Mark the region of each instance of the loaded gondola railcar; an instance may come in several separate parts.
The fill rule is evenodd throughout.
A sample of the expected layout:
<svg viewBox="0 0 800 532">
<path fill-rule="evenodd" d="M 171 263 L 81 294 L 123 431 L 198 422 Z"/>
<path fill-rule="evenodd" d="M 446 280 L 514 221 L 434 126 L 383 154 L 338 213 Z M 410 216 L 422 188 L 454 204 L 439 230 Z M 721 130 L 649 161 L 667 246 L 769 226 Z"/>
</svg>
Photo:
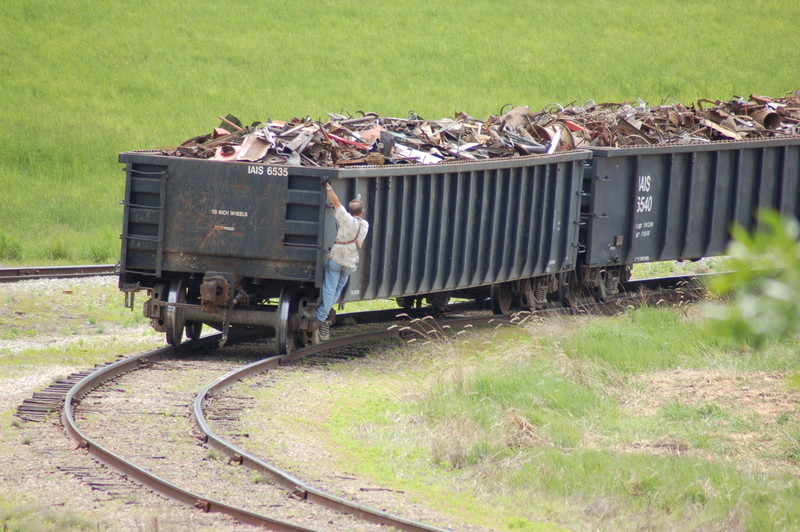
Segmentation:
<svg viewBox="0 0 800 532">
<path fill-rule="evenodd" d="M 313 313 L 316 306 L 328 247 L 335 237 L 335 222 L 319 180 L 329 179 L 340 199 L 362 197 L 371 227 L 358 267 L 342 297 L 346 301 L 396 297 L 404 306 L 423 299 L 441 305 L 451 296 L 482 299 L 490 295 L 494 312 L 507 313 L 514 302 L 523 308 L 533 308 L 563 289 L 577 262 L 583 169 L 592 154 L 578 149 L 566 153 L 430 165 L 394 165 L 353 168 L 326 168 L 214 161 L 161 155 L 157 152 L 129 152 L 119 155 L 125 165 L 126 179 L 119 284 L 131 309 L 135 292 L 147 291 L 144 313 L 173 346 L 200 335 L 204 323 L 227 333 L 231 327 L 260 327 L 274 332 L 282 353 L 314 341 Z"/>
<path fill-rule="evenodd" d="M 784 217 L 800 218 L 800 138 L 788 136 L 762 140 L 734 141 L 622 148 L 592 148 L 591 164 L 586 168 L 584 187 L 586 194 L 583 210 L 582 246 L 586 252 L 580 256 L 580 281 L 600 299 L 617 292 L 633 264 L 673 260 L 692 260 L 724 254 L 731 239 L 731 229 L 735 223 L 748 230 L 755 229 L 757 210 L 764 207 L 776 210 Z"/>
</svg>

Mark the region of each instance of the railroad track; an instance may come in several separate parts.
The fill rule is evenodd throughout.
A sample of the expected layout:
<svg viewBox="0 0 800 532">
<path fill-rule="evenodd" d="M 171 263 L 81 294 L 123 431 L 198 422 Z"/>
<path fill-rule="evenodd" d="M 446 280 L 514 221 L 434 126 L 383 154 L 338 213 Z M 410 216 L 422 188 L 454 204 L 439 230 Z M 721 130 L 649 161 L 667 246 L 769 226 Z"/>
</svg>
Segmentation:
<svg viewBox="0 0 800 532">
<path fill-rule="evenodd" d="M 117 273 L 116 265 L 74 265 L 72 266 L 32 266 L 9 268 L 0 268 L 0 283 L 14 282 L 33 279 L 48 279 L 113 275 Z"/>
<path fill-rule="evenodd" d="M 76 374 L 55 385 L 19 408 L 19 417 L 46 415 L 59 408 L 59 400 L 63 404 L 62 417 L 67 431 L 79 444 L 100 461 L 116 469 L 126 477 L 176 500 L 209 512 L 218 512 L 232 516 L 241 521 L 275 530 L 305 530 L 302 526 L 282 521 L 206 497 L 165 481 L 107 449 L 98 439 L 91 438 L 76 424 L 75 413 L 83 398 L 107 381 L 158 362 L 184 357 L 194 352 L 214 349 L 218 342 L 219 334 L 175 347 L 168 347 L 98 367 L 91 371 Z M 292 493 L 293 497 L 325 506 L 339 512 L 348 513 L 372 523 L 387 525 L 403 530 L 441 530 L 435 527 L 362 506 L 318 490 L 299 479 L 249 453 L 216 434 L 206 421 L 204 409 L 209 398 L 224 392 L 235 382 L 277 368 L 281 365 L 347 345 L 399 337 L 412 332 L 396 328 L 343 338 L 336 338 L 328 342 L 296 351 L 289 355 L 269 357 L 231 371 L 208 385 L 196 396 L 192 409 L 196 425 L 207 445 L 225 455 L 229 461 L 257 472 Z M 684 299 L 696 297 L 696 276 L 630 282 L 624 288 L 625 294 L 602 303 L 585 302 L 572 309 L 549 309 L 544 312 L 612 312 L 622 306 L 629 306 L 633 300 L 654 302 L 660 299 Z M 342 315 L 360 324 L 394 319 L 401 309 Z M 485 315 L 446 321 L 454 329 L 468 325 L 482 325 L 490 322 L 507 321 L 513 318 Z M 461 304 L 453 306 L 457 311 L 475 308 L 476 304 Z M 425 314 L 426 309 L 414 309 L 408 313 L 417 317 Z M 247 338 L 236 338 L 238 342 Z"/>
<path fill-rule="evenodd" d="M 218 512 L 232 516 L 241 521 L 275 530 L 306 530 L 303 526 L 280 520 L 223 502 L 191 491 L 161 478 L 126 459 L 105 446 L 100 438 L 92 438 L 78 426 L 76 410 L 85 397 L 104 383 L 141 368 L 152 368 L 154 364 L 165 364 L 179 357 L 183 359 L 197 352 L 216 348 L 219 338 L 219 334 L 174 348 L 165 348 L 126 359 L 103 367 L 83 378 L 68 392 L 63 413 L 63 421 L 68 433 L 84 448 L 101 462 L 119 471 L 126 477 L 155 490 L 170 498 L 199 508 L 207 512 Z M 400 530 L 422 531 L 443 530 L 434 526 L 405 519 L 361 506 L 314 489 L 299 480 L 256 458 L 239 452 L 240 456 L 247 456 L 246 461 L 240 458 L 238 462 L 260 471 L 269 471 L 268 476 L 279 486 L 290 493 L 292 498 L 328 507 L 336 512 L 349 514 L 368 522 L 388 525 Z M 347 344 L 354 339 L 332 341 L 331 345 L 319 346 L 306 350 L 307 354 Z M 212 448 L 222 448 L 220 439 L 211 432 L 204 435 Z M 365 337 L 361 334 L 355 341 L 361 342 L 379 337 L 384 338 L 396 336 L 396 331 Z M 273 356 L 266 360 L 267 367 L 277 367 L 286 357 Z M 296 360 L 304 354 L 297 352 L 291 359 Z M 258 366 L 257 371 L 264 371 L 265 366 Z M 238 338 L 240 343 L 247 338 Z"/>
</svg>

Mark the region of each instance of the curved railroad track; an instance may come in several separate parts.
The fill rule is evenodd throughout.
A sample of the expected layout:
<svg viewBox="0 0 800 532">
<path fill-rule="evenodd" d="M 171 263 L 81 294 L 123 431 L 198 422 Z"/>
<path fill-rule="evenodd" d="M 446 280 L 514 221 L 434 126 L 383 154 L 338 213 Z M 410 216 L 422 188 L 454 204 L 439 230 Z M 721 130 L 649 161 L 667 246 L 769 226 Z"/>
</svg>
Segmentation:
<svg viewBox="0 0 800 532">
<path fill-rule="evenodd" d="M 76 413 L 85 397 L 104 383 L 141 368 L 147 368 L 158 362 L 172 360 L 205 350 L 215 349 L 220 335 L 214 335 L 176 347 L 163 348 L 99 367 L 92 371 L 74 375 L 59 383 L 28 405 L 30 415 L 40 412 L 51 412 L 61 396 L 65 399 L 62 417 L 67 431 L 79 444 L 100 461 L 114 468 L 124 475 L 173 499 L 209 512 L 222 512 L 244 522 L 275 530 L 307 530 L 303 526 L 247 510 L 191 491 L 164 480 L 108 449 L 100 439 L 91 437 L 77 425 Z M 396 328 L 337 339 L 281 356 L 271 356 L 242 367 L 238 367 L 215 379 L 194 398 L 192 412 L 197 427 L 208 446 L 225 455 L 231 463 L 239 464 L 271 479 L 276 484 L 291 492 L 293 498 L 325 506 L 337 512 L 346 513 L 368 522 L 404 530 L 442 530 L 435 527 L 365 507 L 323 492 L 249 453 L 217 435 L 206 422 L 204 409 L 209 398 L 222 393 L 235 382 L 311 355 L 355 343 L 398 337 L 402 334 L 411 334 L 407 328 Z M 543 312 L 595 312 L 612 311 L 632 304 L 632 299 L 653 302 L 663 299 L 688 299 L 697 297 L 693 276 L 630 282 L 626 284 L 622 295 L 613 297 L 602 303 L 584 302 L 571 309 L 550 308 Z M 400 310 L 389 310 L 343 315 L 357 322 L 379 322 L 393 319 Z M 479 325 L 513 318 L 484 315 L 479 317 L 462 318 L 446 321 L 453 328 L 468 324 Z M 454 310 L 474 308 L 474 304 L 453 305 Z M 423 315 L 426 309 L 413 309 L 409 315 Z M 22 405 L 19 414 L 25 415 Z"/>
<path fill-rule="evenodd" d="M 66 396 L 63 412 L 63 421 L 67 431 L 81 446 L 101 462 L 115 469 L 127 477 L 173 499 L 199 508 L 207 512 L 218 512 L 232 516 L 241 521 L 275 530 L 307 530 L 305 526 L 272 517 L 265 512 L 256 512 L 198 493 L 177 485 L 138 465 L 114 451 L 104 441 L 106 437 L 91 437 L 89 432 L 79 426 L 81 404 L 106 382 L 114 381 L 113 387 L 119 387 L 119 380 L 122 376 L 143 368 L 151 369 L 157 364 L 171 364 L 170 369 L 177 368 L 177 357 L 185 358 L 202 351 L 215 350 L 219 340 L 219 334 L 173 348 L 165 348 L 128 358 L 103 367 L 84 377 L 70 389 Z M 382 525 L 388 525 L 400 530 L 443 530 L 437 527 L 394 516 L 382 511 L 370 509 L 313 489 L 301 481 L 254 457 L 247 456 L 247 462 L 240 458 L 237 463 L 256 464 L 262 472 L 268 471 L 271 479 L 289 493 L 293 499 L 328 507 L 332 510 L 331 516 L 344 513 L 354 516 L 343 523 L 334 525 L 333 517 L 327 516 L 325 529 L 351 530 L 357 528 L 352 522 L 352 518 Z M 354 342 L 363 342 L 371 339 L 398 336 L 395 330 L 344 340 L 339 340 L 305 350 L 306 355 Z M 286 357 L 272 356 L 264 362 L 269 366 L 277 367 Z M 213 441 L 212 448 L 220 441 L 213 433 L 203 438 Z M 97 412 L 97 401 L 93 401 L 86 411 Z M 295 352 L 290 359 L 295 360 L 303 356 L 303 352 Z M 224 349 L 236 349 L 234 344 Z M 264 371 L 264 366 L 260 366 L 258 371 Z M 197 373 L 197 365 L 191 370 Z M 281 506 L 289 504 L 282 501 Z"/>
</svg>

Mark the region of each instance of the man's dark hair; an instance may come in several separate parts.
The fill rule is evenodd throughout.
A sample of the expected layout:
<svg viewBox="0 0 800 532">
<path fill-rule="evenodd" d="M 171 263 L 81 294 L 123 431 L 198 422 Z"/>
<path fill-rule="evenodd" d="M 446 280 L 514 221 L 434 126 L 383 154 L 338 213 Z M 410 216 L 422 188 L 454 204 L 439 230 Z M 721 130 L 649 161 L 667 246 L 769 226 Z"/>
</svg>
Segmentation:
<svg viewBox="0 0 800 532">
<path fill-rule="evenodd" d="M 363 212 L 363 205 L 362 201 L 357 199 L 352 199 L 349 203 L 348 207 L 351 215 L 356 216 L 360 216 Z"/>
</svg>

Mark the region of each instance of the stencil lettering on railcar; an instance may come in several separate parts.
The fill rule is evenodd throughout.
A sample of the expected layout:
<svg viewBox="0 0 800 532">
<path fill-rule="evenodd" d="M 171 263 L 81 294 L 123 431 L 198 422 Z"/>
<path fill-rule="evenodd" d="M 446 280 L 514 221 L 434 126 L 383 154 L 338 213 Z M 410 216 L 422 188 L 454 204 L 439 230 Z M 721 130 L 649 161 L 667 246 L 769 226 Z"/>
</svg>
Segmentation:
<svg viewBox="0 0 800 532">
<path fill-rule="evenodd" d="M 653 196 L 645 194 L 651 191 L 651 175 L 640 175 L 638 178 L 638 193 L 646 193 L 643 195 L 636 195 L 636 213 L 651 212 L 653 204 Z"/>
<path fill-rule="evenodd" d="M 248 165 L 248 169 L 247 171 L 249 175 L 264 175 L 276 177 L 287 177 L 289 174 L 288 169 L 284 167 L 274 166 L 270 166 Z"/>
<path fill-rule="evenodd" d="M 248 211 L 229 210 L 223 209 L 211 209 L 211 215 L 220 215 L 241 217 L 245 218 L 249 216 Z"/>
<path fill-rule="evenodd" d="M 636 233 L 635 234 L 635 238 L 642 238 L 651 236 L 651 231 L 654 226 L 653 220 L 648 222 L 644 222 L 636 223 L 635 226 Z"/>
<path fill-rule="evenodd" d="M 648 212 L 652 212 L 653 200 L 653 196 L 637 196 L 636 201 L 636 213 Z"/>
</svg>

